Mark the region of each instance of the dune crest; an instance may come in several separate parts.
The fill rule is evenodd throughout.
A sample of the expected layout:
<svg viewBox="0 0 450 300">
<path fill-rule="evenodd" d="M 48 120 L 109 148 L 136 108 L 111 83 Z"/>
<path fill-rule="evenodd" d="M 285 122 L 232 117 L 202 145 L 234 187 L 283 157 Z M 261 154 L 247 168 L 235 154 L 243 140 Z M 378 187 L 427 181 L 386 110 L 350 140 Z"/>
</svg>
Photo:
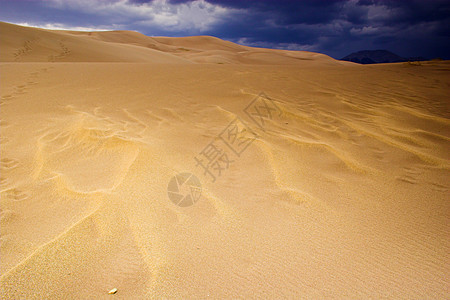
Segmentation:
<svg viewBox="0 0 450 300">
<path fill-rule="evenodd" d="M 92 32 L 80 32 L 56 30 L 49 30 L 26 27 L 0 22 L 0 33 L 2 37 L 2 51 L 0 55 L 0 62 L 139 62 L 164 64 L 173 63 L 207 63 L 230 64 L 297 64 L 305 60 L 311 60 L 331 63 L 336 62 L 328 56 L 315 53 L 253 48 L 239 45 L 210 36 L 198 36 L 174 38 L 162 37 L 149 37 L 137 32 L 127 31 Z"/>
</svg>

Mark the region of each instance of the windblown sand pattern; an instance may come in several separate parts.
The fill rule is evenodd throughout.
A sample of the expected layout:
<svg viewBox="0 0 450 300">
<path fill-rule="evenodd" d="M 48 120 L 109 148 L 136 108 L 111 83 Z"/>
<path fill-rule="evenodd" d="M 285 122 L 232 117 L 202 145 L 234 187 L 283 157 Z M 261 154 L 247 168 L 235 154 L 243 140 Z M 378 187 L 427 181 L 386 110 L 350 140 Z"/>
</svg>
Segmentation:
<svg viewBox="0 0 450 300">
<path fill-rule="evenodd" d="M 449 195 L 450 161 L 450 65 L 447 61 L 424 62 L 420 65 L 396 64 L 364 66 L 334 60 L 322 54 L 251 48 L 209 37 L 153 38 L 127 31 L 88 33 L 42 30 L 0 23 L 1 99 L 1 174 L 1 296 L 6 299 L 93 299 L 106 297 L 135 298 L 360 298 L 449 299 L 450 207 Z M 259 136 L 213 183 L 193 159 L 237 117 L 247 123 Z M 203 192 L 200 200 L 190 207 L 178 207 L 168 199 L 167 184 L 179 172 L 192 172 L 201 180 Z M 284 113 L 279 119 L 265 120 L 265 132 L 252 123 L 243 109 L 262 92 L 269 96 Z M 114 297 L 107 293 L 117 287 Z"/>
</svg>

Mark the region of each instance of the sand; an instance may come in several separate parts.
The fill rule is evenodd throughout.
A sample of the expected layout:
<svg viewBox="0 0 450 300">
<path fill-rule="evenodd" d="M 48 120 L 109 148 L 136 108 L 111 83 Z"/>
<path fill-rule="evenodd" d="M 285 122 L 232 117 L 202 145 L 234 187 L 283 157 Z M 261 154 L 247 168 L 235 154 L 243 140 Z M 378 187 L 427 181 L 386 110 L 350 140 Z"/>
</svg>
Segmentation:
<svg viewBox="0 0 450 300">
<path fill-rule="evenodd" d="M 211 37 L 154 38 L 127 31 L 89 33 L 45 30 L 0 23 L 1 113 L 1 294 L 3 299 L 190 298 L 341 298 L 449 299 L 450 208 L 449 193 L 450 148 L 449 61 L 432 61 L 414 65 L 403 63 L 366 66 L 337 61 L 325 55 L 309 52 L 273 50 L 245 47 Z M 255 134 L 239 155 L 222 145 L 230 162 L 214 180 L 196 161 L 211 142 L 219 143 L 238 116 L 238 125 Z M 182 172 L 194 174 L 201 182 L 202 194 L 192 206 L 180 207 L 171 202 L 167 190 L 170 179 Z M 253 99 L 270 105 L 272 114 L 260 119 L 250 113 Z M 107 293 L 116 288 L 114 296 Z"/>
</svg>

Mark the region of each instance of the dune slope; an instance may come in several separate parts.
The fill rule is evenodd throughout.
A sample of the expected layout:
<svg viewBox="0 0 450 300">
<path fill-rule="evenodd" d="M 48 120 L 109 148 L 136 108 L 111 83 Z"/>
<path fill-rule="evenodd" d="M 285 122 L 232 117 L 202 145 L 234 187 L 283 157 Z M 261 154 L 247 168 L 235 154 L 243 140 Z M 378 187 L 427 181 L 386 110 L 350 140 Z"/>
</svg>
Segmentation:
<svg viewBox="0 0 450 300">
<path fill-rule="evenodd" d="M 449 297 L 450 209 L 449 189 L 450 147 L 449 62 L 426 62 L 421 65 L 395 64 L 364 66 L 339 62 L 320 54 L 249 48 L 207 37 L 153 38 L 130 32 L 78 33 L 48 31 L 2 23 L 0 27 L 1 165 L 1 239 L 0 292 L 3 299 L 100 299 L 108 297 L 108 291 L 117 287 L 117 298 L 357 298 L 444 299 Z M 179 207 L 169 199 L 168 184 L 180 172 L 192 173 L 202 182 L 201 198 L 192 206 Z M 213 142 L 221 149 L 221 168 L 207 173 L 197 161 Z M 254 134 L 247 148 L 232 142 L 234 123 Z M 58 57 L 58 40 L 71 51 Z M 235 145 L 234 152 L 224 144 L 224 140 Z"/>
</svg>

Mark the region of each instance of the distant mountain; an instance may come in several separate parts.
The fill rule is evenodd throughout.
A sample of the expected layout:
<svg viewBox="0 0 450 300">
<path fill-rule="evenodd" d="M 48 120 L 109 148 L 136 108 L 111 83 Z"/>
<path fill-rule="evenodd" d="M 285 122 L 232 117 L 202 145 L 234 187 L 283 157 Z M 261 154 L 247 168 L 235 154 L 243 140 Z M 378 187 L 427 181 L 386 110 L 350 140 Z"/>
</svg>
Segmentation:
<svg viewBox="0 0 450 300">
<path fill-rule="evenodd" d="M 388 63 L 402 62 L 409 61 L 422 61 L 427 59 L 422 57 L 418 57 L 404 58 L 397 55 L 389 51 L 385 50 L 365 50 L 356 52 L 346 56 L 340 60 L 355 62 L 356 63 L 365 64 Z"/>
</svg>

